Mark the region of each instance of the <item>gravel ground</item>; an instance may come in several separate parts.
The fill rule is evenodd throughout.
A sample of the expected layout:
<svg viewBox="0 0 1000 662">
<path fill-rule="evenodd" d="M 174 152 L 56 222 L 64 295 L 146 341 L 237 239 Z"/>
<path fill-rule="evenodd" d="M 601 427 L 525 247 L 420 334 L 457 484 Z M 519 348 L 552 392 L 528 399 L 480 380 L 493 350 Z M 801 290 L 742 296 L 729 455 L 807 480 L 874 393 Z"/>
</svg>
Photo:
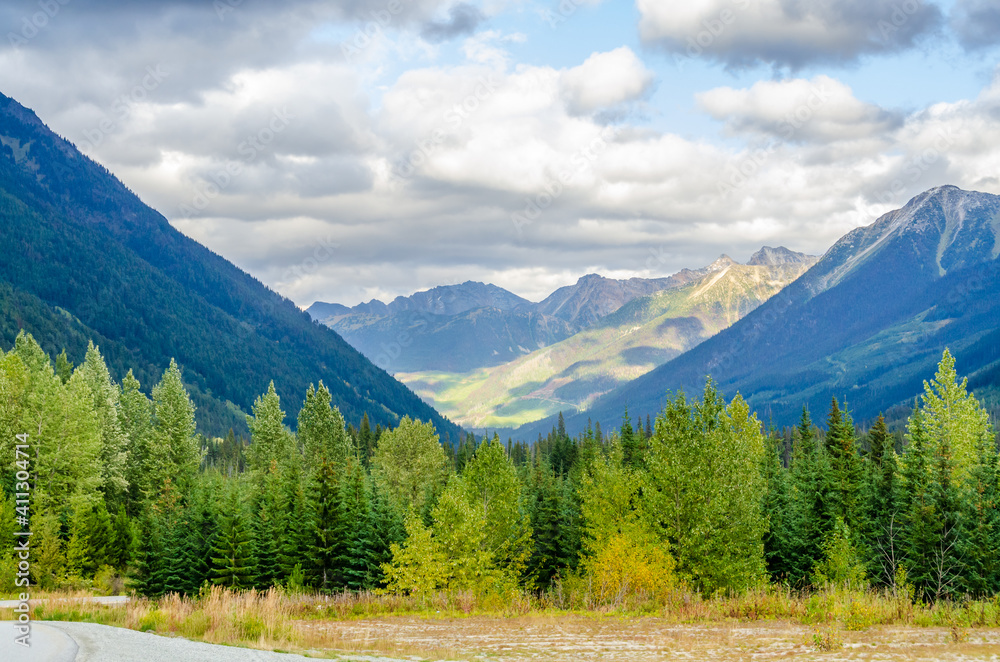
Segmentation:
<svg viewBox="0 0 1000 662">
<path fill-rule="evenodd" d="M 12 622 L 0 622 L 0 659 L 4 662 L 268 662 L 292 662 L 312 659 L 297 655 L 268 652 L 196 642 L 180 638 L 168 637 L 92 623 L 60 622 L 32 622 L 31 648 L 26 649 L 13 643 L 14 631 Z M 347 656 L 341 659 L 363 662 L 401 662 L 388 658 L 361 656 Z"/>
</svg>

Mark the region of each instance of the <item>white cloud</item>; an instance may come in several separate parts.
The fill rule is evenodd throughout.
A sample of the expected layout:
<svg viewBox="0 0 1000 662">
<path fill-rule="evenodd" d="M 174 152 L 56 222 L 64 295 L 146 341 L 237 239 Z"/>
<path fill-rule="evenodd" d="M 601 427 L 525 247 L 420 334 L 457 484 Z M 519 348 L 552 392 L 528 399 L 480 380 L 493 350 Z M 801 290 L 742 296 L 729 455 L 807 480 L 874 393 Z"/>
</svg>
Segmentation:
<svg viewBox="0 0 1000 662">
<path fill-rule="evenodd" d="M 733 133 L 749 132 L 762 134 L 787 141 L 809 141 L 830 143 L 842 140 L 885 137 L 900 125 L 902 120 L 900 115 L 858 100 L 848 86 L 828 76 L 818 75 L 810 79 L 793 79 L 778 81 L 760 81 L 745 90 L 726 87 L 713 89 L 696 95 L 699 106 L 716 119 L 725 121 Z"/>
<path fill-rule="evenodd" d="M 706 57 L 739 67 L 760 63 L 797 68 L 816 62 L 839 63 L 857 61 L 861 55 L 887 53 L 911 47 L 918 38 L 935 30 L 941 22 L 941 13 L 936 5 L 914 0 L 691 0 L 679 3 L 656 0 L 637 0 L 642 38 L 682 57 Z"/>
<path fill-rule="evenodd" d="M 647 93 L 655 78 L 629 47 L 621 47 L 608 52 L 592 54 L 583 64 L 563 72 L 560 78 L 561 93 L 571 113 L 583 114 L 614 107 L 620 104 L 638 99 Z"/>
</svg>

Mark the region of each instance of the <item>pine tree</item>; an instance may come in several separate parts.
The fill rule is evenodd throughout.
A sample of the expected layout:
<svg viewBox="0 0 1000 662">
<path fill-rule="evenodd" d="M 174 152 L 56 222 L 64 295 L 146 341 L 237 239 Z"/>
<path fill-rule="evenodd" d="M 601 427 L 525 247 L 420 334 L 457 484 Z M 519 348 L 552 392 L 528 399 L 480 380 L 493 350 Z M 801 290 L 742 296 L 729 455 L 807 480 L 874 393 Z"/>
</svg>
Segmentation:
<svg viewBox="0 0 1000 662">
<path fill-rule="evenodd" d="M 965 498 L 963 518 L 963 547 L 960 551 L 966 567 L 962 589 L 969 594 L 980 597 L 995 595 L 1000 589 L 1000 559 L 996 553 L 1000 548 L 1000 495 L 997 488 L 999 479 L 997 449 L 991 434 L 983 434 L 976 445 L 976 460 L 971 469 L 965 485 Z"/>
<path fill-rule="evenodd" d="M 364 471 L 358 462 L 352 458 L 345 468 L 344 478 L 341 488 L 341 497 L 344 504 L 344 514 L 347 537 L 346 554 L 341 561 L 344 571 L 345 586 L 352 590 L 360 590 L 368 587 L 370 578 L 373 573 L 371 553 L 375 538 L 372 523 L 372 511 L 369 491 Z"/>
<path fill-rule="evenodd" d="M 125 475 L 128 485 L 127 512 L 132 515 L 137 515 L 148 500 L 156 496 L 162 484 L 154 484 L 168 463 L 167 447 L 153 444 L 153 429 L 152 424 L 153 402 L 141 391 L 140 384 L 130 369 L 122 383 L 122 391 L 119 401 L 119 416 L 122 426 L 122 430 L 129 443 Z"/>
<path fill-rule="evenodd" d="M 303 446 L 307 471 L 311 471 L 325 460 L 341 465 L 354 455 L 353 446 L 345 428 L 344 420 L 337 408 L 331 406 L 331 394 L 321 381 L 318 389 L 310 385 L 302 408 L 298 417 L 298 435 Z"/>
<path fill-rule="evenodd" d="M 795 512 L 793 508 L 789 474 L 781 464 L 779 446 L 784 446 L 784 440 L 771 436 L 763 466 L 767 490 L 764 501 L 763 512 L 769 523 L 768 529 L 764 536 L 764 550 L 769 576 L 776 581 L 787 581 L 798 574 L 793 564 L 798 542 L 795 529 Z"/>
<path fill-rule="evenodd" d="M 863 537 L 868 559 L 868 576 L 878 585 L 896 589 L 896 579 L 904 557 L 903 537 L 905 518 L 897 456 L 885 425 L 884 419 L 881 415 L 869 433 L 870 447 L 866 470 L 865 511 Z"/>
<path fill-rule="evenodd" d="M 251 432 L 251 445 L 247 452 L 248 468 L 259 475 L 277 471 L 286 463 L 292 451 L 291 436 L 284 426 L 285 412 L 281 410 L 280 399 L 271 381 L 267 393 L 257 398 L 253 406 L 253 415 L 246 416 L 248 426 Z"/>
<path fill-rule="evenodd" d="M 789 582 L 793 585 L 801 585 L 808 581 L 813 569 L 823 558 L 826 541 L 833 531 L 834 523 L 833 488 L 829 458 L 824 445 L 818 443 L 808 410 L 803 408 L 801 419 L 793 434 L 793 449 L 790 467 L 790 483 L 792 492 L 790 517 L 793 555 L 786 563 L 789 570 Z"/>
<path fill-rule="evenodd" d="M 64 385 L 68 383 L 73 371 L 73 363 L 68 358 L 64 348 L 61 353 L 57 356 L 56 363 L 56 374 L 60 379 Z"/>
<path fill-rule="evenodd" d="M 109 564 L 117 570 L 124 571 L 130 564 L 135 543 L 132 524 L 126 512 L 124 505 L 120 505 L 118 509 L 112 525 L 112 533 L 107 550 L 107 559 Z"/>
<path fill-rule="evenodd" d="M 255 560 L 253 556 L 253 544 L 236 488 L 230 488 L 228 496 L 220 514 L 218 531 L 212 549 L 212 583 L 234 589 L 250 588 L 253 584 L 255 573 Z"/>
<path fill-rule="evenodd" d="M 160 490 L 168 477 L 183 490 L 190 485 L 199 466 L 201 452 L 195 436 L 195 408 L 183 384 L 180 370 L 176 362 L 172 359 L 160 382 L 153 389 L 153 414 L 154 426 L 149 456 L 150 486 L 152 490 Z"/>
<path fill-rule="evenodd" d="M 127 472 L 128 440 L 120 420 L 120 389 L 112 380 L 104 359 L 97 347 L 91 342 L 88 347 L 85 360 L 78 369 L 83 373 L 83 378 L 90 392 L 92 407 L 97 416 L 101 440 L 100 461 L 102 469 L 102 491 L 107 502 L 113 504 L 123 503 L 128 489 Z"/>
<path fill-rule="evenodd" d="M 163 562 L 163 547 L 159 525 L 152 513 L 146 512 L 141 516 L 138 531 L 137 544 L 131 578 L 131 587 L 142 596 L 153 598 L 161 596 L 164 592 L 163 575 L 164 571 Z"/>
<path fill-rule="evenodd" d="M 853 422 L 845 409 L 842 413 L 835 397 L 832 402 L 825 442 L 825 446 L 830 459 L 834 501 L 833 508 L 833 516 L 841 518 L 850 531 L 858 531 L 860 523 L 860 508 L 858 496 L 862 478 L 860 459 L 857 452 L 856 438 Z"/>
<path fill-rule="evenodd" d="M 378 481 L 371 481 L 371 514 L 371 534 L 372 544 L 370 553 L 371 573 L 366 586 L 370 588 L 382 585 L 384 581 L 384 566 L 392 561 L 392 546 L 401 544 L 405 539 L 404 522 L 391 498 L 390 494 L 385 490 L 380 488 Z"/>
<path fill-rule="evenodd" d="M 347 527 L 339 480 L 334 466 L 329 462 L 323 462 L 311 480 L 309 494 L 309 511 L 310 521 L 306 549 L 306 578 L 310 585 L 324 591 L 331 591 L 343 587 L 345 583 L 343 560 L 348 553 Z"/>
</svg>

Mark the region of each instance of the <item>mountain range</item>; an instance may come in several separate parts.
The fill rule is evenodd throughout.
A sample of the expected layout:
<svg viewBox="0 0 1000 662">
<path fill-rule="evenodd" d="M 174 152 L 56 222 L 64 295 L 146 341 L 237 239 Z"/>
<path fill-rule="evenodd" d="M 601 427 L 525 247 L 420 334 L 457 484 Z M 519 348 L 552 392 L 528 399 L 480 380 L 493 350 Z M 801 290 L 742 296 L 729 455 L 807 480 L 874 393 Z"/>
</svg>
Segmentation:
<svg viewBox="0 0 1000 662">
<path fill-rule="evenodd" d="M 246 428 L 245 414 L 273 379 L 292 426 L 309 384 L 323 380 L 347 420 L 357 425 L 366 412 L 372 424 L 393 425 L 404 415 L 434 422 L 441 435 L 458 441 L 459 429 L 326 327 L 313 322 L 305 312 L 220 256 L 173 229 L 165 218 L 146 205 L 103 167 L 82 155 L 71 143 L 51 132 L 33 112 L 0 94 L 0 276 L 0 344 L 9 349 L 20 330 L 29 331 L 51 356 L 65 348 L 71 360 L 82 361 L 89 340 L 100 346 L 114 376 L 120 380 L 130 368 L 147 390 L 156 382 L 173 357 L 178 361 L 196 406 L 199 430 L 213 435 Z"/>
<path fill-rule="evenodd" d="M 956 357 L 959 369 L 988 401 L 995 398 L 1000 372 L 1000 196 L 941 185 L 912 198 L 905 206 L 847 234 L 801 277 L 732 326 L 645 375 L 600 397 L 586 411 L 567 418 L 568 430 L 582 430 L 590 419 L 612 424 L 620 420 L 624 408 L 641 413 L 660 411 L 668 393 L 682 389 L 693 394 L 700 393 L 708 374 L 726 394 L 742 393 L 764 419 L 790 425 L 805 405 L 819 416 L 828 409 L 831 396 L 845 400 L 857 419 L 870 419 L 892 406 L 907 407 L 922 390 L 923 381 L 931 378 L 946 346 Z M 521 429 L 517 435 L 528 437 L 551 428 L 553 418 Z"/>
<path fill-rule="evenodd" d="M 484 367 L 501 365 L 567 338 L 591 326 L 604 316 L 637 297 L 685 284 L 703 275 L 704 271 L 685 270 L 666 278 L 616 280 L 593 274 L 582 276 L 576 284 L 560 288 L 539 303 L 533 303 L 495 285 L 470 281 L 457 285 L 441 286 L 406 297 L 398 297 L 388 304 L 375 300 L 349 308 L 335 303 L 316 302 L 306 310 L 314 318 L 333 329 L 371 360 L 392 373 L 437 370 L 460 373 Z"/>
<path fill-rule="evenodd" d="M 798 277 L 815 262 L 816 258 L 782 248 L 763 248 L 744 266 L 724 255 L 706 268 L 682 271 L 683 277 L 657 282 L 664 288 L 630 299 L 624 305 L 594 320 L 586 329 L 548 347 L 542 348 L 502 365 L 460 374 L 438 371 L 397 373 L 397 377 L 445 414 L 462 424 L 473 427 L 508 428 L 560 412 L 587 408 L 598 396 L 646 373 L 736 322 Z M 594 279 L 587 277 L 581 280 L 587 290 Z"/>
</svg>

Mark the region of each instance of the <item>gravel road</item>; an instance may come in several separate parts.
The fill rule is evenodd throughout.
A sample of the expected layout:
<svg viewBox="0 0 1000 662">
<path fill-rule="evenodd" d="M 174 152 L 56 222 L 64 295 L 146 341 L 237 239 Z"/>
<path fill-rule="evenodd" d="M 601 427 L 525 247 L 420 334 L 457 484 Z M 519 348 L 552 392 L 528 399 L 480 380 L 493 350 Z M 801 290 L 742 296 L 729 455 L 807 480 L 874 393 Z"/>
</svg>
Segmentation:
<svg viewBox="0 0 1000 662">
<path fill-rule="evenodd" d="M 293 662 L 314 659 L 297 655 L 268 652 L 198 642 L 91 623 L 61 622 L 31 622 L 31 647 L 26 649 L 13 643 L 15 634 L 12 621 L 0 622 L 0 660 L 14 662 Z M 346 656 L 340 659 L 362 662 L 401 662 L 388 658 L 361 656 Z"/>
</svg>

